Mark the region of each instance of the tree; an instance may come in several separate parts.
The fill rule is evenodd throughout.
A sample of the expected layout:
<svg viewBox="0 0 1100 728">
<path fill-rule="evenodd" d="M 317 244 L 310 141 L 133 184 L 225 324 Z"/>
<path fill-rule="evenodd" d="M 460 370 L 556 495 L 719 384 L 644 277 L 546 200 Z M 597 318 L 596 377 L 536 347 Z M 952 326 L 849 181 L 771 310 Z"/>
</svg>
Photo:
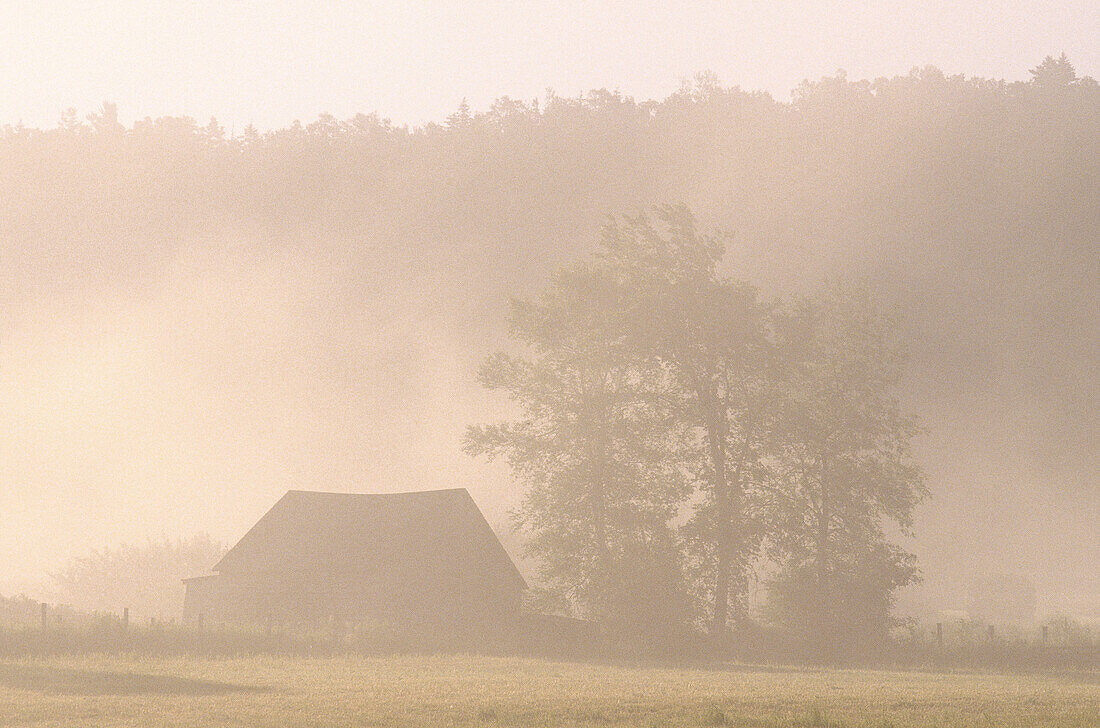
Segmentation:
<svg viewBox="0 0 1100 728">
<path fill-rule="evenodd" d="M 648 214 L 613 222 L 605 228 L 600 256 L 635 291 L 634 318 L 628 322 L 630 342 L 639 357 L 651 359 L 670 375 L 676 391 L 672 413 L 691 436 L 680 465 L 692 474 L 698 490 L 693 516 L 684 529 L 696 574 L 696 591 L 709 615 L 710 628 L 717 636 L 725 633 L 732 609 L 739 597 L 760 536 L 751 516 L 750 503 L 755 483 L 759 480 L 771 437 L 770 406 L 774 391 L 774 372 L 768 328 L 769 311 L 749 285 L 720 276 L 717 269 L 724 251 L 720 238 L 699 232 L 690 210 L 683 206 L 664 206 Z"/>
<path fill-rule="evenodd" d="M 603 229 L 594 264 L 564 271 L 540 306 L 516 303 L 512 333 L 543 355 L 537 364 L 498 355 L 482 371 L 483 384 L 507 390 L 535 416 L 507 428 L 473 430 L 467 448 L 474 453 L 508 452 L 513 466 L 530 488 L 519 521 L 532 528 L 532 548 L 550 565 L 549 580 L 570 588 L 582 603 L 620 602 L 643 582 L 648 593 L 672 593 L 680 582 L 680 563 L 690 567 L 691 588 L 713 633 L 724 635 L 761 537 L 750 508 L 772 436 L 773 366 L 768 327 L 769 310 L 750 286 L 718 275 L 723 250 L 720 238 L 699 232 L 691 212 L 685 206 L 664 206 L 645 214 L 609 220 Z M 578 518 L 591 524 L 589 543 L 561 542 L 559 530 L 575 534 Z M 687 505 L 692 513 L 676 540 L 666 523 Z M 647 524 L 644 537 L 616 541 L 611 533 L 629 531 L 631 521 Z M 573 493 L 588 490 L 589 511 L 569 512 Z M 569 429 L 547 423 L 539 417 L 576 421 Z M 545 493 L 569 495 L 554 507 Z M 572 557 L 577 548 L 593 555 L 585 561 Z M 613 511 L 615 502 L 631 504 L 627 511 Z M 584 453 L 583 464 L 570 463 L 577 453 Z M 550 471 L 574 480 L 551 480 Z M 635 557 L 629 555 L 641 544 L 649 544 Z"/>
<path fill-rule="evenodd" d="M 787 392 L 782 411 L 782 440 L 769 510 L 772 518 L 773 552 L 785 563 L 773 586 L 772 614 L 802 635 L 812 635 L 825 651 L 847 641 L 884 637 L 893 590 L 918 578 L 913 557 L 886 541 L 883 524 L 891 521 L 905 534 L 911 529 L 913 508 L 927 496 L 922 472 L 912 458 L 911 441 L 920 430 L 915 419 L 903 413 L 894 393 L 905 363 L 894 320 L 877 312 L 869 295 L 862 290 L 833 285 L 816 296 L 799 299 L 778 318 L 778 346 L 789 366 Z"/>
<path fill-rule="evenodd" d="M 1032 82 L 1038 86 L 1050 88 L 1069 86 L 1077 80 L 1075 68 L 1063 52 L 1057 60 L 1049 55 L 1035 68 L 1028 71 L 1032 77 Z"/>
<path fill-rule="evenodd" d="M 918 575 L 915 558 L 896 546 L 880 540 L 865 541 L 837 538 L 830 558 L 828 580 L 824 589 L 815 563 L 810 559 L 789 559 L 770 581 L 764 610 L 766 618 L 783 627 L 785 632 L 822 657 L 845 658 L 865 657 L 872 648 L 883 644 L 893 621 L 890 614 L 895 590 L 913 581 Z"/>
<path fill-rule="evenodd" d="M 125 133 L 125 127 L 118 121 L 118 111 L 117 104 L 105 101 L 98 112 L 94 112 L 88 115 L 88 120 L 95 133 L 106 136 L 118 136 Z"/>
<path fill-rule="evenodd" d="M 471 125 L 473 121 L 473 115 L 466 99 L 467 98 L 463 98 L 457 110 L 448 116 L 446 122 L 447 129 L 463 129 Z"/>
<path fill-rule="evenodd" d="M 496 353 L 481 368 L 479 379 L 487 388 L 505 391 L 518 406 L 521 414 L 510 422 L 469 428 L 464 448 L 470 455 L 504 456 L 525 491 L 513 518 L 528 535 L 527 553 L 537 559 L 545 586 L 574 606 L 581 613 L 634 633 L 670 630 L 684 621 L 684 605 L 675 535 L 669 524 L 687 488 L 669 452 L 676 444 L 675 423 L 665 406 L 667 382 L 663 372 L 637 357 L 622 335 L 626 291 L 606 266 L 582 264 L 558 272 L 548 290 L 536 301 L 513 301 L 510 335 L 527 349 L 527 357 Z"/>
<path fill-rule="evenodd" d="M 59 572 L 53 575 L 59 601 L 81 610 L 120 613 L 126 607 L 136 616 L 147 616 L 165 619 L 178 617 L 182 613 L 184 590 L 182 579 L 202 574 L 210 569 L 225 552 L 225 548 L 204 534 L 193 538 L 159 542 L 150 541 L 142 546 L 125 545 L 91 552 L 88 556 L 75 558 Z"/>
</svg>

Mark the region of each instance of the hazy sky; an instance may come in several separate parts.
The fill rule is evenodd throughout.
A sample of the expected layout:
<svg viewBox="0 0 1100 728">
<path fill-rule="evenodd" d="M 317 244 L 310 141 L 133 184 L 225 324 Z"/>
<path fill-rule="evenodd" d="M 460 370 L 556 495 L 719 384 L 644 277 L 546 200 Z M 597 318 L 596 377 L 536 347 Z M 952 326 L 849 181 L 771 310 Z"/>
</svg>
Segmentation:
<svg viewBox="0 0 1100 728">
<path fill-rule="evenodd" d="M 1095 74 L 1100 64 L 1100 4 L 1096 0 L 993 2 L 871 2 L 812 0 L 774 2 L 532 1 L 382 0 L 350 2 L 291 0 L 115 0 L 1 0 L 0 5 L 0 122 L 52 127 L 66 107 L 86 113 L 105 101 L 118 102 L 123 122 L 146 116 L 189 115 L 204 122 L 213 114 L 231 131 L 251 122 L 261 129 L 308 121 L 325 111 L 342 118 L 374 110 L 400 124 L 441 120 L 465 98 L 478 110 L 502 95 L 525 99 L 543 96 L 547 87 L 566 97 L 600 87 L 616 88 L 638 98 L 662 98 L 700 70 L 713 70 L 725 83 L 766 90 L 784 101 L 798 82 L 844 69 L 854 78 L 901 74 L 918 65 L 933 64 L 948 72 L 1020 80 L 1044 55 L 1066 52 L 1081 72 Z"/>
</svg>

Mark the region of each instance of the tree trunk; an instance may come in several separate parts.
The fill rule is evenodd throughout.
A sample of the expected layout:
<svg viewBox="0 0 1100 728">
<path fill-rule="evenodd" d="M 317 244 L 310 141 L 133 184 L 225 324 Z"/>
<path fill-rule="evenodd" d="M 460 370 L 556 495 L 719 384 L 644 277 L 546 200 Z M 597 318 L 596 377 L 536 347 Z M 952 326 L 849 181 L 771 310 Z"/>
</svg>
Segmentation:
<svg viewBox="0 0 1100 728">
<path fill-rule="evenodd" d="M 713 471 L 713 480 L 711 484 L 717 509 L 716 560 L 714 579 L 714 610 L 712 626 L 712 635 L 717 638 L 725 634 L 727 628 L 729 615 L 730 581 L 732 543 L 730 531 L 734 513 L 734 505 L 727 472 L 726 439 L 728 425 L 725 412 L 721 406 L 717 395 L 712 386 L 705 391 L 705 404 L 708 424 L 707 429 L 708 449 Z"/>
<path fill-rule="evenodd" d="M 611 577 L 613 570 L 612 559 L 607 528 L 607 505 L 605 489 L 606 465 L 608 459 L 607 444 L 605 434 L 597 416 L 592 418 L 588 427 L 590 433 L 589 442 L 588 462 L 590 478 L 587 487 L 587 495 L 593 521 L 593 533 L 599 561 L 598 569 L 604 577 Z"/>
<path fill-rule="evenodd" d="M 831 516 L 828 488 L 826 463 L 822 459 L 820 485 L 820 504 L 818 516 L 817 531 L 815 540 L 817 549 L 816 566 L 820 604 L 818 612 L 818 641 L 824 653 L 831 643 L 832 618 L 831 613 L 834 608 L 828 567 L 829 555 L 829 528 Z"/>
</svg>

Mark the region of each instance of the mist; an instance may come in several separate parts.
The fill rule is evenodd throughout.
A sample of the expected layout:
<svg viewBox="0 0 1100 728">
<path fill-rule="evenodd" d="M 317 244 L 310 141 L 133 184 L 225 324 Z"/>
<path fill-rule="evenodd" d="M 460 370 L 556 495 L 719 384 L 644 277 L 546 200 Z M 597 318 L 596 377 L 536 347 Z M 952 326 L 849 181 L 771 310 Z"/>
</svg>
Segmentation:
<svg viewBox="0 0 1100 728">
<path fill-rule="evenodd" d="M 689 203 L 704 225 L 732 232 L 724 269 L 774 297 L 809 290 L 828 277 L 865 281 L 899 312 L 911 357 L 902 394 L 928 427 L 918 444 L 933 497 L 918 510 L 915 542 L 925 583 L 905 598 L 917 609 L 957 609 L 976 575 L 1026 573 L 1049 608 L 1093 609 L 1100 589 L 1097 470 L 1097 360 L 1098 109 L 1095 83 L 1088 79 L 1055 99 L 1032 85 L 954 75 L 927 68 L 871 82 L 834 75 L 799 87 L 790 103 L 728 85 L 705 73 L 661 101 L 638 101 L 609 90 L 519 103 L 503 97 L 484 110 L 463 106 L 436 125 L 401 127 L 372 114 L 231 136 L 222 126 L 169 117 L 122 126 L 111 102 L 45 130 L 9 125 L 4 133 L 2 412 L 4 592 L 42 590 L 48 571 L 89 548 L 206 532 L 230 544 L 286 490 L 393 491 L 466 486 L 500 532 L 520 494 L 504 468 L 472 461 L 459 451 L 465 425 L 490 418 L 506 404 L 480 389 L 474 376 L 482 356 L 504 344 L 506 299 L 538 290 L 557 267 L 590 253 L 606 217 L 671 200 Z"/>
<path fill-rule="evenodd" d="M 307 3 L 302 0 L 167 0 L 84 3 L 50 0 L 0 8 L 0 724 L 162 725 L 749 726 L 1100 725 L 1100 43 L 1100 5 L 1082 0 L 943 3 L 545 2 Z"/>
</svg>

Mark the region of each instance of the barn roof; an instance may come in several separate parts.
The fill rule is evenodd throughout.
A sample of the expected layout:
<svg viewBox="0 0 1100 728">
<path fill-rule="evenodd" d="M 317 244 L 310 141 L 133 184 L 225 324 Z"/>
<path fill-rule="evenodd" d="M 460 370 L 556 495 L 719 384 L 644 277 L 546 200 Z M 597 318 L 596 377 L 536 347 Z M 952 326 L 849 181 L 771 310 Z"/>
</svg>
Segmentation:
<svg viewBox="0 0 1100 728">
<path fill-rule="evenodd" d="M 257 570 L 277 571 L 291 564 L 307 564 L 319 571 L 357 572 L 374 569 L 405 570 L 415 572 L 444 570 L 455 573 L 479 573 L 495 579 L 511 581 L 523 589 L 527 585 L 466 489 L 456 489 L 380 494 L 352 494 L 289 490 L 212 569 L 220 573 Z"/>
</svg>

